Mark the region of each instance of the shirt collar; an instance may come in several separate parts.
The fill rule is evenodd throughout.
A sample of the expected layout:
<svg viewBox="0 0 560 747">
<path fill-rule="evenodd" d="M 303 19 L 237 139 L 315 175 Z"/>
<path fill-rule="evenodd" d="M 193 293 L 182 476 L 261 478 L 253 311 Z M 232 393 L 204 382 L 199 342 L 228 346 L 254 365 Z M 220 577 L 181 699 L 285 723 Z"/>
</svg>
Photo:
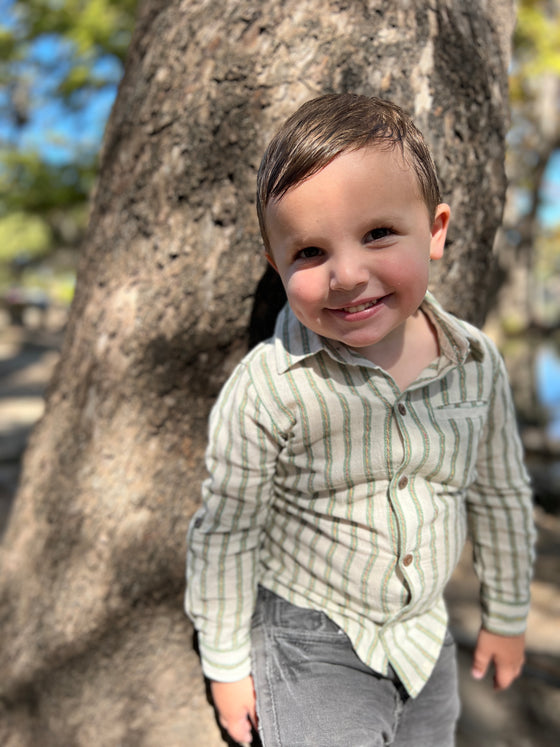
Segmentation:
<svg viewBox="0 0 560 747">
<path fill-rule="evenodd" d="M 357 353 L 341 343 L 323 338 L 301 324 L 287 304 L 280 313 L 277 319 L 274 338 L 276 364 L 279 375 L 284 373 L 305 359 L 323 351 L 339 362 L 354 365 L 375 366 Z M 463 364 L 470 355 L 477 361 L 482 359 L 484 352 L 475 328 L 445 311 L 429 291 L 425 297 L 421 307 L 436 329 L 441 353 L 454 364 Z"/>
<path fill-rule="evenodd" d="M 427 292 L 421 308 L 426 314 L 436 329 L 441 354 L 448 358 L 452 363 L 459 364 L 464 363 L 470 355 L 475 361 L 481 361 L 484 356 L 484 348 L 481 342 L 481 332 L 474 326 L 456 317 L 443 309 L 439 303 L 430 292 Z"/>
</svg>

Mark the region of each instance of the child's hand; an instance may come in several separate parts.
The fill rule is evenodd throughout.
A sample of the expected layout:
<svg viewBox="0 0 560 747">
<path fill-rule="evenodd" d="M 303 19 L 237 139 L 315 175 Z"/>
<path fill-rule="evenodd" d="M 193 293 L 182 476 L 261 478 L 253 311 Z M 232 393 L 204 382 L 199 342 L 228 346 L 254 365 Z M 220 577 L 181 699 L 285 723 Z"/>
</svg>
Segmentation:
<svg viewBox="0 0 560 747">
<path fill-rule="evenodd" d="M 475 679 L 482 679 L 485 675 L 490 664 L 494 664 L 494 689 L 503 690 L 509 687 L 514 680 L 520 675 L 524 661 L 525 636 L 523 635 L 509 637 L 491 633 L 481 628 L 478 638 L 473 658 L 472 675 Z"/>
<path fill-rule="evenodd" d="M 214 703 L 218 713 L 219 721 L 222 726 L 235 741 L 242 743 L 248 743 L 252 742 L 251 725 L 257 727 L 256 700 L 252 676 L 249 676 L 239 681 L 230 683 L 213 681 L 210 686 Z"/>
</svg>

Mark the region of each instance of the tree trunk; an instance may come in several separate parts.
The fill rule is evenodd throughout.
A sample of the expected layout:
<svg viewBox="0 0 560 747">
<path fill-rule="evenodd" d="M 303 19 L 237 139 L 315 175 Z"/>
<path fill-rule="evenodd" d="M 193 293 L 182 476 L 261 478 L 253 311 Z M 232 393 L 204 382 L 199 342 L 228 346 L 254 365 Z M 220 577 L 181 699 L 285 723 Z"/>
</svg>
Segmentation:
<svg viewBox="0 0 560 747">
<path fill-rule="evenodd" d="M 454 208 L 449 250 L 435 277 L 435 292 L 450 309 L 480 323 L 491 298 L 492 241 L 501 216 L 504 193 L 504 136 L 507 125 L 506 75 L 513 15 L 513 0 L 392 0 L 146 0 L 142 5 L 124 77 L 106 133 L 97 188 L 61 360 L 47 395 L 45 415 L 35 430 L 24 461 L 22 480 L 0 556 L 0 743 L 12 746 L 134 745 L 211 747 L 222 742 L 205 695 L 189 623 L 183 613 L 185 531 L 199 498 L 208 411 L 224 379 L 252 341 L 265 334 L 280 302 L 276 287 L 265 271 L 253 200 L 256 171 L 264 146 L 281 120 L 304 100 L 325 92 L 347 90 L 390 97 L 410 111 L 433 145 L 445 197 Z"/>
</svg>

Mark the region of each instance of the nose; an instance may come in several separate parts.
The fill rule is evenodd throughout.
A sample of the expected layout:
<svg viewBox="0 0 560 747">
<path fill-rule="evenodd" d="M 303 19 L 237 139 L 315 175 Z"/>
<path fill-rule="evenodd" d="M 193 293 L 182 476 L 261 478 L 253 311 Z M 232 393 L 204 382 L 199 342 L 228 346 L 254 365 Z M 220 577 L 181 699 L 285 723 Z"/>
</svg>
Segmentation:
<svg viewBox="0 0 560 747">
<path fill-rule="evenodd" d="M 342 252 L 340 256 L 331 262 L 329 287 L 331 291 L 346 290 L 351 290 L 368 282 L 369 276 L 368 270 L 363 263 L 362 258 L 351 252 Z"/>
</svg>

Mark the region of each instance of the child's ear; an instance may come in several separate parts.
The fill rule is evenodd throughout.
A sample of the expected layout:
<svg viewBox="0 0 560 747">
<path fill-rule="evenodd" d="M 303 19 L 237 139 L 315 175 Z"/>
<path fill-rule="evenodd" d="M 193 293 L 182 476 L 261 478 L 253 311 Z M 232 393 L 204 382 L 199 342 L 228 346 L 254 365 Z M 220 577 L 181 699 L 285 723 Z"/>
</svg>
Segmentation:
<svg viewBox="0 0 560 747">
<path fill-rule="evenodd" d="M 442 258 L 445 244 L 446 236 L 450 218 L 450 206 L 444 203 L 440 203 L 437 207 L 431 229 L 430 255 L 430 259 L 435 260 Z"/>
<path fill-rule="evenodd" d="M 270 252 L 266 251 L 265 254 L 266 259 L 273 269 L 278 273 L 278 269 L 276 264 Z"/>
</svg>

